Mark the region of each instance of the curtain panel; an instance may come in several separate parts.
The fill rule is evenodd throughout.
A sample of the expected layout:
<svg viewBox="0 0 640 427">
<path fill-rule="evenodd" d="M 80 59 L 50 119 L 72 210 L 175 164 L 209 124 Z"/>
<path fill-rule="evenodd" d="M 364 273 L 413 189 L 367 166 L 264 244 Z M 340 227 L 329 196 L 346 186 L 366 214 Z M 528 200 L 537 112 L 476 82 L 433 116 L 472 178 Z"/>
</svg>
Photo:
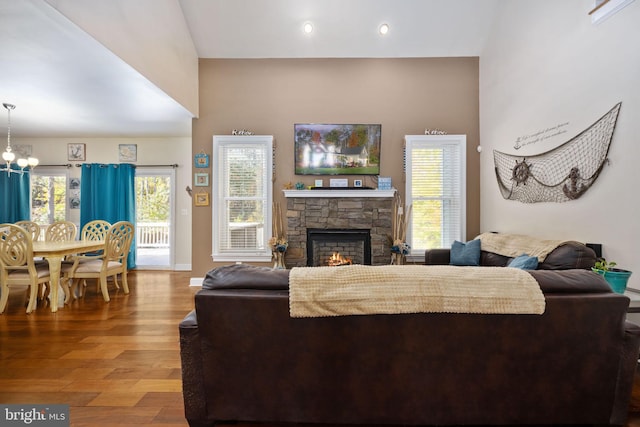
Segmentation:
<svg viewBox="0 0 640 427">
<path fill-rule="evenodd" d="M 128 221 L 135 225 L 136 214 L 135 203 L 136 198 L 135 189 L 135 167 L 131 164 L 104 164 L 93 163 L 82 165 L 81 180 L 80 224 L 81 228 L 87 223 L 93 220 L 105 220 L 113 224 L 119 221 Z M 135 235 L 127 261 L 128 268 L 136 267 L 135 252 Z"/>
<path fill-rule="evenodd" d="M 26 168 L 22 174 L 16 165 L 12 165 L 16 172 L 9 175 L 6 171 L 0 171 L 0 223 L 13 223 L 17 221 L 30 219 L 30 172 Z"/>
</svg>

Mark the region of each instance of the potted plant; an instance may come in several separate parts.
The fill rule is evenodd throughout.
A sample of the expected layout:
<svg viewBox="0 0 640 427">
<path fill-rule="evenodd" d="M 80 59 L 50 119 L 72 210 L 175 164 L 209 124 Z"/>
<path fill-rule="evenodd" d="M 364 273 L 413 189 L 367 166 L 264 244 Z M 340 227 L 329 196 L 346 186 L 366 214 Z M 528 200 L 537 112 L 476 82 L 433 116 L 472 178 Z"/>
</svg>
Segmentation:
<svg viewBox="0 0 640 427">
<path fill-rule="evenodd" d="M 627 282 L 632 273 L 631 271 L 615 268 L 617 264 L 616 262 L 608 262 L 605 258 L 600 258 L 592 268 L 593 271 L 603 276 L 604 278 L 609 284 L 614 292 L 623 294 L 626 290 Z"/>
</svg>

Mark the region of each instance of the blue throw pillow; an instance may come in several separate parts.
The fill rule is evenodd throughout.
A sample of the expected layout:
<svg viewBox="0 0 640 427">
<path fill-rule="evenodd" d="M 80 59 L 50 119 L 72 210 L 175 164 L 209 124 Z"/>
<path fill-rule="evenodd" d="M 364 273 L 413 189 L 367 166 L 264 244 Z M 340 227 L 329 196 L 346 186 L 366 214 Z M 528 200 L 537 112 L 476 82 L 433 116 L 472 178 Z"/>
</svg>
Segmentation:
<svg viewBox="0 0 640 427">
<path fill-rule="evenodd" d="M 481 241 L 477 238 L 476 240 L 472 240 L 466 243 L 455 241 L 452 245 L 450 253 L 450 265 L 463 266 L 479 266 L 481 249 Z"/>
<path fill-rule="evenodd" d="M 525 270 L 533 270 L 537 269 L 538 265 L 538 258 L 536 257 L 528 256 L 527 254 L 523 254 L 519 256 L 512 259 L 507 265 L 509 267 L 517 268 Z"/>
</svg>

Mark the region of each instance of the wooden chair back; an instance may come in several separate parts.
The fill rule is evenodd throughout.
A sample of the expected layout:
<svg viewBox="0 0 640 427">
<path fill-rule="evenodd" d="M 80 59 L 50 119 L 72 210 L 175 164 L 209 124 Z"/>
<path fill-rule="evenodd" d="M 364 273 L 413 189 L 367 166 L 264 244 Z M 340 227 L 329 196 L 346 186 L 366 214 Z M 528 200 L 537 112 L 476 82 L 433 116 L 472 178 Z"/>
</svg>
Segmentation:
<svg viewBox="0 0 640 427">
<path fill-rule="evenodd" d="M 107 261 L 113 261 L 120 262 L 124 266 L 123 270 L 126 271 L 126 266 L 127 260 L 134 234 L 134 229 L 133 224 L 127 221 L 120 221 L 112 225 L 107 232 L 105 239 L 105 257 Z"/>
<path fill-rule="evenodd" d="M 77 226 L 73 222 L 67 221 L 57 221 L 48 226 L 45 232 L 45 241 L 63 241 L 74 240 L 77 235 Z"/>
<path fill-rule="evenodd" d="M 33 261 L 33 257 L 32 240 L 28 231 L 22 227 L 14 224 L 0 224 L 0 265 L 4 271 L 19 269 L 27 269 L 27 265 L 29 261 Z"/>
<path fill-rule="evenodd" d="M 32 241 L 36 241 L 38 240 L 40 236 L 41 230 L 40 226 L 35 222 L 27 220 L 22 220 L 24 221 L 18 221 L 14 224 L 23 228 L 29 232 L 31 237 Z"/>
<path fill-rule="evenodd" d="M 111 225 L 108 221 L 102 220 L 94 220 L 85 224 L 82 229 L 81 234 L 81 239 L 93 241 L 98 240 L 104 240 L 109 229 Z"/>
</svg>

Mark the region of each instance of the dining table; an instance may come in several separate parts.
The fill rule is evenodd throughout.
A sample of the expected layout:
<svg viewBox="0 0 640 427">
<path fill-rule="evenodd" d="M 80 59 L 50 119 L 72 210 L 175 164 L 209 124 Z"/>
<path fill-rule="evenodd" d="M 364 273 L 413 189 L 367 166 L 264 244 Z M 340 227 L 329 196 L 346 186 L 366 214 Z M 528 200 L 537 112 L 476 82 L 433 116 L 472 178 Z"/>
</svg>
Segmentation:
<svg viewBox="0 0 640 427">
<path fill-rule="evenodd" d="M 71 240 L 67 241 L 33 241 L 33 257 L 41 257 L 47 260 L 49 267 L 51 289 L 50 294 L 50 304 L 51 312 L 56 312 L 58 309 L 58 291 L 60 287 L 60 280 L 62 260 L 66 256 L 96 251 L 104 248 L 104 240 Z M 63 289 L 66 298 L 67 290 Z"/>
</svg>

